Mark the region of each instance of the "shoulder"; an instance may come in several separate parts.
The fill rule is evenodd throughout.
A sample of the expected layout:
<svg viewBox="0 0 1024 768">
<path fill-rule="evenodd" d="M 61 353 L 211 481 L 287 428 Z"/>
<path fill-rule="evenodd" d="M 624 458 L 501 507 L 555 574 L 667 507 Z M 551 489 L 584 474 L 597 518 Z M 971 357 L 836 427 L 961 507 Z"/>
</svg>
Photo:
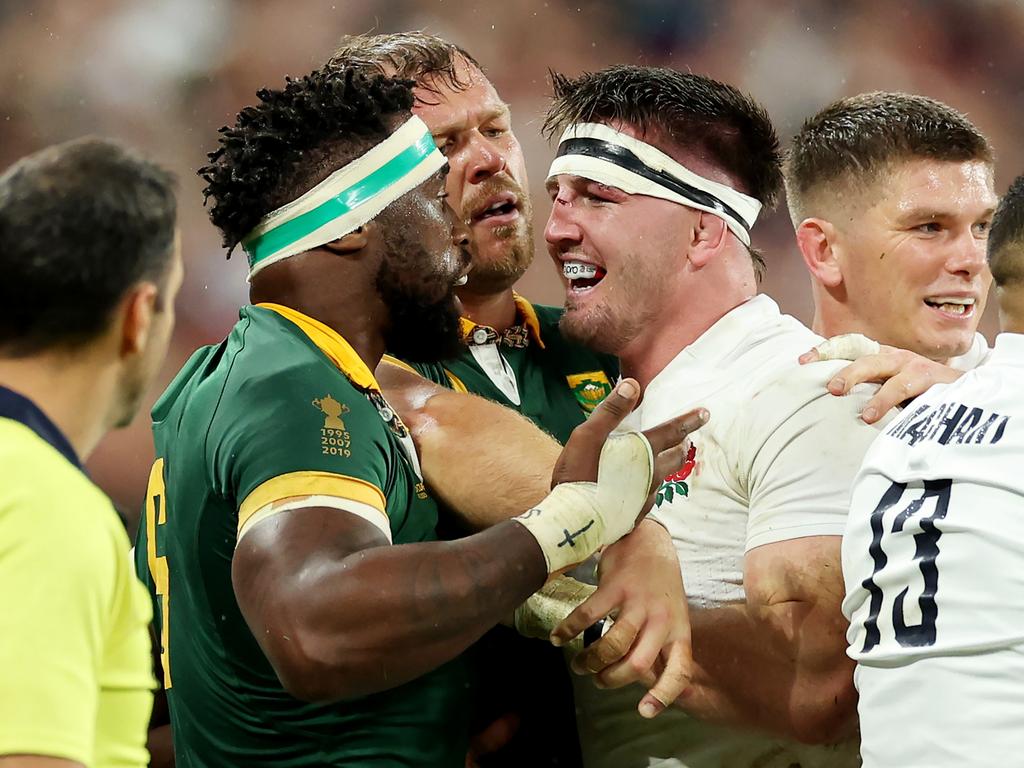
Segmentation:
<svg viewBox="0 0 1024 768">
<path fill-rule="evenodd" d="M 120 548 L 126 553 L 131 545 L 109 498 L 80 471 L 55 450 L 22 425 L 13 426 L 30 434 L 12 434 L 11 423 L 1 423 L 0 428 L 0 488 L 0 539 L 35 570 L 54 578 L 97 578 L 102 574 L 112 575 L 115 561 L 110 554 Z"/>
</svg>

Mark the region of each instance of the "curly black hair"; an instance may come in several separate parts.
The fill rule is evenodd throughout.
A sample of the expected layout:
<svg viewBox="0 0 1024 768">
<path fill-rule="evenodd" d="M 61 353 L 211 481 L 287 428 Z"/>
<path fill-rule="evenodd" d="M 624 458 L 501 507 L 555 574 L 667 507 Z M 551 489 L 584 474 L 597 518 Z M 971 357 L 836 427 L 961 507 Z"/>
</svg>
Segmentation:
<svg viewBox="0 0 1024 768">
<path fill-rule="evenodd" d="M 243 108 L 233 125 L 220 128 L 219 148 L 208 155 L 210 163 L 197 172 L 205 182 L 204 203 L 214 200 L 208 211 L 211 221 L 221 232 L 229 254 L 262 217 L 295 199 L 328 177 L 331 173 L 385 139 L 398 122 L 408 117 L 413 104 L 412 81 L 367 73 L 355 67 L 342 67 L 337 62 L 297 79 L 287 78 L 283 90 L 263 89 L 256 93 L 260 104 Z"/>
</svg>

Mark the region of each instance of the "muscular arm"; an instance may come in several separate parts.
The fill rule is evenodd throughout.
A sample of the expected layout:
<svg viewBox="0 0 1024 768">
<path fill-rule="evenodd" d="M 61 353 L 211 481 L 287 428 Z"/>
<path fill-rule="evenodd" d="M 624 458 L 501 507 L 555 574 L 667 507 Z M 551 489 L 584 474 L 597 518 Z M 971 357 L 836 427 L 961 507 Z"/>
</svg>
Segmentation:
<svg viewBox="0 0 1024 768">
<path fill-rule="evenodd" d="M 552 469 L 558 458 L 561 447 L 558 442 L 513 410 L 473 395 L 451 391 L 397 366 L 383 362 L 377 367 L 376 376 L 388 400 L 411 431 L 419 453 L 425 481 L 434 496 L 447 505 L 468 528 L 479 530 L 518 514 L 543 498 L 550 488 Z"/>
<path fill-rule="evenodd" d="M 547 576 L 544 557 L 535 539 L 518 523 L 507 521 L 482 533 L 453 542 L 435 542 L 390 546 L 378 528 L 354 515 L 336 509 L 306 508 L 281 513 L 255 525 L 239 542 L 232 565 L 233 585 L 244 616 L 288 691 L 304 700 L 330 700 L 358 696 L 392 688 L 422 675 L 454 657 L 541 586 Z"/>
<path fill-rule="evenodd" d="M 840 536 L 823 536 L 798 539 L 761 546 L 747 553 L 745 566 L 746 604 L 707 610 L 690 609 L 693 666 L 689 687 L 675 704 L 700 719 L 762 728 L 810 743 L 826 743 L 840 740 L 852 730 L 856 709 L 856 695 L 853 684 L 853 662 L 846 657 L 845 623 L 840 610 L 844 590 L 840 564 Z"/>
</svg>

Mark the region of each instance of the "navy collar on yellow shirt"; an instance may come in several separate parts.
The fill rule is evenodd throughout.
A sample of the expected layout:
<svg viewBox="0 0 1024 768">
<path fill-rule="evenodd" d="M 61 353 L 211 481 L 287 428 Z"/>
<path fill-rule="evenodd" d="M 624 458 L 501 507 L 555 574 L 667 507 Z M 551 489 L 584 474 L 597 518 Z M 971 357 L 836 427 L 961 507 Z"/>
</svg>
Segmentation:
<svg viewBox="0 0 1024 768">
<path fill-rule="evenodd" d="M 26 397 L 8 388 L 0 386 L 0 417 L 18 421 L 34 431 L 38 436 L 49 444 L 77 467 L 81 470 L 81 463 L 74 449 L 64 434 L 46 415 L 38 406 Z"/>
</svg>

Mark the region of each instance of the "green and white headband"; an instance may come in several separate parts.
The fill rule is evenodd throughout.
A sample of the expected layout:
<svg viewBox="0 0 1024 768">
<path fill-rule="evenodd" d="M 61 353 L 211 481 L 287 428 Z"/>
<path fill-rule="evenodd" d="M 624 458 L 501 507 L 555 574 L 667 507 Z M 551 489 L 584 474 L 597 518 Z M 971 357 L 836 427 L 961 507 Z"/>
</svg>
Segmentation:
<svg viewBox="0 0 1024 768">
<path fill-rule="evenodd" d="M 266 266 L 337 239 L 367 223 L 393 202 L 425 181 L 448 162 L 438 149 L 430 131 L 420 117 L 412 116 L 385 140 L 364 154 L 333 173 L 325 180 L 295 200 L 268 214 L 243 238 L 241 244 L 248 257 L 250 278 Z"/>
<path fill-rule="evenodd" d="M 750 245 L 750 231 L 762 207 L 759 201 L 728 186 L 698 175 L 652 145 L 598 123 L 579 123 L 568 126 L 561 137 L 556 156 L 550 167 L 548 178 L 563 174 L 574 175 L 618 188 L 627 193 L 656 197 L 713 214 L 724 220 L 730 230 L 746 245 Z"/>
</svg>

